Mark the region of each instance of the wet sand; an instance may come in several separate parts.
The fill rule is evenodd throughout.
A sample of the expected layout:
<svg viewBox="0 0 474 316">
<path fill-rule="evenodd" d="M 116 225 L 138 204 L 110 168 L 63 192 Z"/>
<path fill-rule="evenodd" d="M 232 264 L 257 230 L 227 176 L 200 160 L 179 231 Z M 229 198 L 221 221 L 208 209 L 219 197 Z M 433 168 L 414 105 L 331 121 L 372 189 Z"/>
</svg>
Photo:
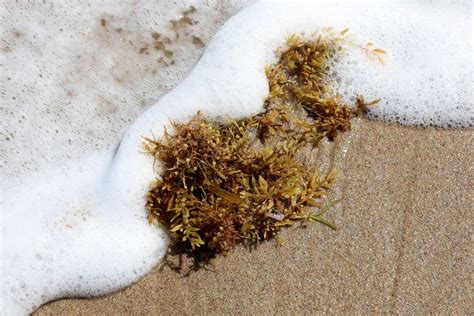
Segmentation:
<svg viewBox="0 0 474 316">
<path fill-rule="evenodd" d="M 195 314 L 328 313 L 442 313 L 468 314 L 474 311 L 473 296 L 473 264 L 472 160 L 473 130 L 445 130 L 407 127 L 379 122 L 359 120 L 351 133 L 335 143 L 323 145 L 316 156 L 324 168 L 335 167 L 344 174 L 334 189 L 332 197 L 341 199 L 335 208 L 326 215 L 338 226 L 337 232 L 317 223 L 285 230 L 282 234 L 284 245 L 278 247 L 274 241 L 266 242 L 252 252 L 240 246 L 226 257 L 219 258 L 214 269 L 203 269 L 186 275 L 172 270 L 169 265 L 161 265 L 135 284 L 115 294 L 95 299 L 64 299 L 45 305 L 35 315 L 60 314 Z"/>
</svg>

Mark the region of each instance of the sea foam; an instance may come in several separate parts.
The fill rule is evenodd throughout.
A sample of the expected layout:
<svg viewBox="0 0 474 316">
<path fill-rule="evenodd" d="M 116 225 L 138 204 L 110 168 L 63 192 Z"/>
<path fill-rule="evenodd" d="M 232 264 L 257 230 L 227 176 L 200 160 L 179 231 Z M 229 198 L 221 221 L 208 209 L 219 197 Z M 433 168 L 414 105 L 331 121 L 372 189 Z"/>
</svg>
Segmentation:
<svg viewBox="0 0 474 316">
<path fill-rule="evenodd" d="M 443 127 L 471 127 L 473 123 L 472 72 L 472 6 L 470 1 L 456 1 L 437 4 L 427 1 L 399 2 L 284 2 L 262 1 L 248 7 L 229 20 L 215 36 L 198 62 L 184 80 L 135 121 L 124 136 L 118 150 L 114 155 L 100 154 L 49 169 L 23 179 L 21 184 L 4 191 L 2 199 L 2 314 L 26 314 L 51 299 L 64 296 L 94 296 L 119 289 L 133 282 L 159 262 L 164 255 L 167 244 L 166 234 L 159 228 L 148 225 L 144 208 L 144 195 L 155 176 L 152 172 L 152 158 L 142 153 L 142 136 L 159 136 L 171 121 L 186 121 L 199 111 L 210 117 L 223 118 L 240 118 L 260 112 L 269 89 L 263 68 L 276 60 L 274 52 L 290 34 L 298 33 L 310 38 L 315 30 L 328 26 L 338 30 L 349 28 L 355 42 L 334 66 L 334 78 L 343 97 L 350 100 L 359 92 L 369 99 L 382 98 L 381 103 L 368 114 L 377 119 L 413 125 L 435 125 Z M 385 64 L 381 64 L 368 59 L 361 47 L 370 41 L 387 52 Z"/>
</svg>

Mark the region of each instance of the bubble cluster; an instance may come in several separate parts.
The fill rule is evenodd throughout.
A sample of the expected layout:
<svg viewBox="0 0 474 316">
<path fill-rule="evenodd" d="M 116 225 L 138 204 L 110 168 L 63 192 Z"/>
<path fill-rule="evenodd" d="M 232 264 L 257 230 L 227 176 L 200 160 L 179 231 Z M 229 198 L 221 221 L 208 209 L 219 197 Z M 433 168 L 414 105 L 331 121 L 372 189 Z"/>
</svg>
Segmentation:
<svg viewBox="0 0 474 316">
<path fill-rule="evenodd" d="M 227 6 L 211 0 L 205 6 L 189 0 L 175 1 L 170 0 L 157 3 L 146 1 L 101 4 L 94 1 L 86 1 L 79 6 L 62 2 L 44 4 L 40 2 L 25 3 L 9 1 L 1 12 L 2 24 L 0 31 L 0 50 L 2 57 L 0 64 L 0 94 L 2 98 L 0 137 L 2 147 L 0 170 L 10 182 L 20 182 L 20 177 L 67 160 L 83 158 L 87 153 L 114 150 L 126 128 L 147 108 L 178 83 L 198 59 L 204 48 L 195 46 L 192 42 L 193 36 L 199 37 L 204 43 L 208 43 L 213 34 L 229 15 L 236 12 L 249 1 Z M 173 57 L 162 64 L 163 52 L 153 48 L 148 55 L 140 53 L 140 48 L 153 45 L 155 31 L 170 39 L 166 49 L 173 52 Z M 193 4 L 200 7 L 190 17 L 197 23 L 173 31 L 170 22 L 178 17 Z"/>
<path fill-rule="evenodd" d="M 397 10 L 388 6 L 379 10 L 366 12 L 363 18 L 373 22 L 377 27 L 364 26 L 364 30 L 355 28 L 351 28 L 360 46 L 352 47 L 334 67 L 335 71 L 342 80 L 337 89 L 346 96 L 352 97 L 359 93 L 374 98 L 382 98 L 382 102 L 370 111 L 369 118 L 416 126 L 436 126 L 446 128 L 463 128 L 472 127 L 474 123 L 472 48 L 472 20 L 470 4 L 455 1 L 453 4 L 427 5 L 415 3 Z M 386 51 L 384 64 L 371 66 L 362 47 L 367 42 L 373 42 Z"/>
</svg>

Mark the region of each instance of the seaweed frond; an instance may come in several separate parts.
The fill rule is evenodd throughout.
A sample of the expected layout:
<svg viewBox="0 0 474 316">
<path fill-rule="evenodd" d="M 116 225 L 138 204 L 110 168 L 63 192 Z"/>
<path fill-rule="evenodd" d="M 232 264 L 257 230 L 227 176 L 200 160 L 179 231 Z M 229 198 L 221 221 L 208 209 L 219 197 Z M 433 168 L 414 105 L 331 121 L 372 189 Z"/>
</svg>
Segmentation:
<svg viewBox="0 0 474 316">
<path fill-rule="evenodd" d="M 335 178 L 333 173 L 320 177 L 316 170 L 309 170 L 297 160 L 291 142 L 283 142 L 271 147 L 253 145 L 248 121 L 235 121 L 226 125 L 206 120 L 200 114 L 186 124 L 174 124 L 175 135 L 168 135 L 159 141 L 146 139 L 148 151 L 162 162 L 165 168 L 161 180 L 155 182 L 148 194 L 146 207 L 151 217 L 156 219 L 168 229 L 174 241 L 211 258 L 217 253 L 225 253 L 238 243 L 251 245 L 274 236 L 282 227 L 291 225 L 297 220 L 314 220 L 320 217 L 308 216 L 310 209 L 321 206 L 319 200 L 326 195 Z"/>
<path fill-rule="evenodd" d="M 218 122 L 207 119 L 198 113 L 192 120 L 183 124 L 173 124 L 173 132 L 164 134 L 161 139 L 145 138 L 145 150 L 163 165 L 163 171 L 160 179 L 153 183 L 147 195 L 146 207 L 150 222 L 158 222 L 169 231 L 174 245 L 207 262 L 219 254 L 225 254 L 240 242 L 251 247 L 263 240 L 275 237 L 281 229 L 298 221 L 317 221 L 335 230 L 334 225 L 321 217 L 332 205 L 322 205 L 325 197 L 337 178 L 337 173 L 333 170 L 321 176 L 316 168 L 304 165 L 297 157 L 301 149 L 309 144 L 316 147 L 324 137 L 331 141 L 341 133 L 350 130 L 352 117 L 367 113 L 368 107 L 380 101 L 365 102 L 362 96 L 357 96 L 355 106 L 349 107 L 331 87 L 331 66 L 343 51 L 347 29 L 337 33 L 325 28 L 311 41 L 306 41 L 297 36 L 290 36 L 277 64 L 266 67 L 270 93 L 265 103 L 265 111 L 255 116 L 238 121 Z"/>
<path fill-rule="evenodd" d="M 348 28 L 338 33 L 329 28 L 317 32 L 313 41 L 305 41 L 297 36 L 291 36 L 287 42 L 288 48 L 281 54 L 279 62 L 273 66 L 267 67 L 266 72 L 269 83 L 270 93 L 265 105 L 267 113 L 281 112 L 281 107 L 293 103 L 293 116 L 298 118 L 295 124 L 285 124 L 279 129 L 293 135 L 297 133 L 303 142 L 310 142 L 315 146 L 322 138 L 327 137 L 331 140 L 335 139 L 338 133 L 347 131 L 351 129 L 351 119 L 361 113 L 361 107 L 351 107 L 341 100 L 340 96 L 332 89 L 331 74 L 331 66 L 344 51 L 344 47 L 347 43 L 346 35 Z M 264 114 L 259 121 L 260 125 L 260 135 L 266 137 L 272 134 L 273 125 L 266 120 L 268 114 Z M 281 114 L 273 117 L 284 118 Z"/>
</svg>

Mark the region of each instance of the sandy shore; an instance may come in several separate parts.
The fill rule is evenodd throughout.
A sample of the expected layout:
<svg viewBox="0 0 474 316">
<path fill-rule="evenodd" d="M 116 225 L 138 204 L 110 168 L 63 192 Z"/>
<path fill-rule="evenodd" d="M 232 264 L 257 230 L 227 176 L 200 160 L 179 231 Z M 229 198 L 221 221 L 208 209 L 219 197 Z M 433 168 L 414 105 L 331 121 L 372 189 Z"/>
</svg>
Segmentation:
<svg viewBox="0 0 474 316">
<path fill-rule="evenodd" d="M 324 168 L 334 166 L 343 173 L 343 177 L 336 187 L 333 196 L 341 199 L 337 206 L 326 216 L 339 227 L 336 232 L 316 223 L 303 227 L 288 228 L 282 235 L 285 245 L 277 247 L 275 242 L 266 242 L 252 252 L 240 247 L 227 256 L 218 260 L 215 269 L 202 269 L 187 276 L 172 270 L 167 264 L 157 267 L 140 281 L 124 290 L 106 297 L 94 299 L 64 299 L 45 305 L 35 315 L 60 314 L 139 314 L 279 313 L 283 314 L 322 313 L 445 313 L 468 314 L 474 311 L 472 296 L 473 284 L 472 203 L 472 130 L 442 130 L 414 128 L 363 120 L 357 122 L 353 132 L 333 144 L 324 145 L 317 155 Z"/>
<path fill-rule="evenodd" d="M 343 175 L 332 196 L 341 200 L 327 216 L 339 229 L 335 232 L 317 222 L 304 228 L 296 227 L 283 231 L 284 246 L 277 247 L 275 242 L 266 242 L 252 252 L 240 247 L 218 260 L 213 270 L 202 270 L 185 275 L 174 271 L 167 265 L 159 266 L 138 282 L 126 289 L 102 298 L 58 300 L 41 307 L 34 315 L 61 314 L 205 314 L 240 313 L 244 314 L 363 313 L 397 312 L 404 313 L 474 314 L 473 291 L 473 241 L 472 181 L 473 130 L 420 129 L 364 120 L 357 123 L 353 132 L 319 150 L 316 159 L 323 168 L 336 167 Z M 78 8 L 76 4 L 67 2 L 19 4 L 10 0 L 4 19 L 5 39 L 0 46 L 6 61 L 0 76 L 3 82 L 10 82 L 6 90 L 3 116 L 6 136 L 1 139 L 3 162 L 0 167 L 5 180 L 27 175 L 45 165 L 53 165 L 86 156 L 90 152 L 113 149 L 130 123 L 146 108 L 151 105 L 180 81 L 197 60 L 212 36 L 229 17 L 252 0 L 201 2 L 191 16 L 193 23 L 173 24 L 189 5 L 187 0 L 105 2 L 89 1 Z"/>
</svg>

